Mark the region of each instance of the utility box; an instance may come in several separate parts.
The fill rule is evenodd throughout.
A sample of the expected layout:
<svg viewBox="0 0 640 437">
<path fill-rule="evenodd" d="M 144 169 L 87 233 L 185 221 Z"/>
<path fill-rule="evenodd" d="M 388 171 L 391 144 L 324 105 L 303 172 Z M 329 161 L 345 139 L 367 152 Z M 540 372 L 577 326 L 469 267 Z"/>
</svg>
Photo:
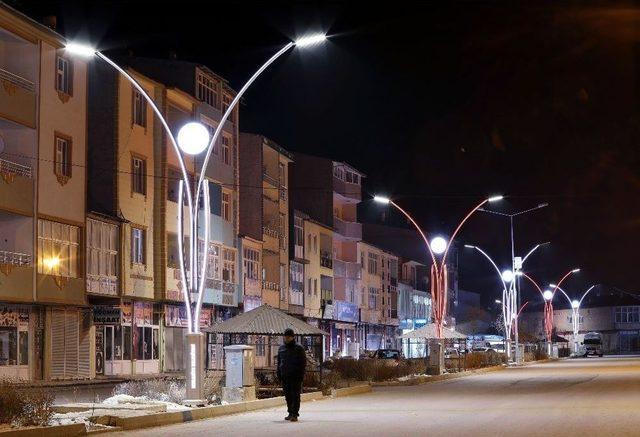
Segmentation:
<svg viewBox="0 0 640 437">
<path fill-rule="evenodd" d="M 225 352 L 226 388 L 239 388 L 243 387 L 254 386 L 254 359 L 255 361 L 254 349 L 252 346 L 242 345 L 234 345 L 224 347 Z"/>
</svg>

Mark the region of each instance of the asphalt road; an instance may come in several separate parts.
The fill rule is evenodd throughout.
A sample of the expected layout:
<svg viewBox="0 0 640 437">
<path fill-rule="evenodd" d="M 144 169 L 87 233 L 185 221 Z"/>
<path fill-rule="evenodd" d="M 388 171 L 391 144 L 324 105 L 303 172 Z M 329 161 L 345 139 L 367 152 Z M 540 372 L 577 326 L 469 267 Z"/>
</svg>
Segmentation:
<svg viewBox="0 0 640 437">
<path fill-rule="evenodd" d="M 326 436 L 546 436 L 640 436 L 640 357 L 606 357 L 569 360 L 534 365 L 417 386 L 380 388 L 371 393 L 342 398 L 302 403 L 300 422 L 290 423 L 283 420 L 286 413 L 284 407 L 176 425 L 117 434 L 124 436 Z"/>
</svg>

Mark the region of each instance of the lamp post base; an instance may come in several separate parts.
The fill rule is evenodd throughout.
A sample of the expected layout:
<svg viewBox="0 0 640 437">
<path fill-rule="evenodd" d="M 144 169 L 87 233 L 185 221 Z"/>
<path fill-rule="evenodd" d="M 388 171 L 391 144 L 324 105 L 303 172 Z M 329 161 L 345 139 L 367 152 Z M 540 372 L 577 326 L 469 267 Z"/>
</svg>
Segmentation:
<svg viewBox="0 0 640 437">
<path fill-rule="evenodd" d="M 185 398 L 185 404 L 196 405 L 202 405 L 206 403 L 204 392 L 204 333 L 190 333 L 186 335 L 185 353 L 187 357 L 187 366 L 185 372 L 185 385 L 186 389 Z"/>
</svg>

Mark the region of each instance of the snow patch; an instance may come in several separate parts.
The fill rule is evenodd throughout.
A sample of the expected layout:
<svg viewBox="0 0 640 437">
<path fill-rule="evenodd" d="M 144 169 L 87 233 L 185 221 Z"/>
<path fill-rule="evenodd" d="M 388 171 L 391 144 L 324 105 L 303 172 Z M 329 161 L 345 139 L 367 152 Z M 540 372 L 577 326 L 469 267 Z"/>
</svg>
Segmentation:
<svg viewBox="0 0 640 437">
<path fill-rule="evenodd" d="M 146 396 L 140 396 L 136 397 L 124 394 L 118 394 L 104 400 L 102 403 L 106 405 L 132 404 L 153 405 L 166 405 L 167 411 L 184 411 L 189 410 L 192 408 L 165 400 L 160 400 L 150 399 Z"/>
</svg>

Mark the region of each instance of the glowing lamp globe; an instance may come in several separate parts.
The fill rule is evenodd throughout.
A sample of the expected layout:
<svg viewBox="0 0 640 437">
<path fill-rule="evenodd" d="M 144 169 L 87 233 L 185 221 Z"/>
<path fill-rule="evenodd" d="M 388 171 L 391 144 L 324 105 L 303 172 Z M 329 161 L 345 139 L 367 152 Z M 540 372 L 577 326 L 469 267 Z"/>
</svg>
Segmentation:
<svg viewBox="0 0 640 437">
<path fill-rule="evenodd" d="M 581 303 L 577 300 L 574 300 L 571 302 L 572 308 L 576 309 L 579 308 L 580 304 Z"/>
<path fill-rule="evenodd" d="M 510 270 L 504 270 L 501 275 L 504 282 L 509 283 L 514 280 L 514 275 L 512 271 Z"/>
<path fill-rule="evenodd" d="M 196 122 L 189 122 L 180 129 L 177 136 L 178 145 L 183 152 L 190 155 L 196 155 L 201 153 L 205 150 L 209 143 L 209 132 L 203 124 Z"/>
<path fill-rule="evenodd" d="M 553 293 L 549 290 L 545 290 L 543 294 L 543 298 L 547 301 L 550 301 L 553 297 Z"/>
<path fill-rule="evenodd" d="M 445 239 L 441 237 L 436 237 L 432 239 L 430 244 L 431 248 L 434 253 L 439 255 L 445 252 L 447 245 L 447 243 Z"/>
</svg>

